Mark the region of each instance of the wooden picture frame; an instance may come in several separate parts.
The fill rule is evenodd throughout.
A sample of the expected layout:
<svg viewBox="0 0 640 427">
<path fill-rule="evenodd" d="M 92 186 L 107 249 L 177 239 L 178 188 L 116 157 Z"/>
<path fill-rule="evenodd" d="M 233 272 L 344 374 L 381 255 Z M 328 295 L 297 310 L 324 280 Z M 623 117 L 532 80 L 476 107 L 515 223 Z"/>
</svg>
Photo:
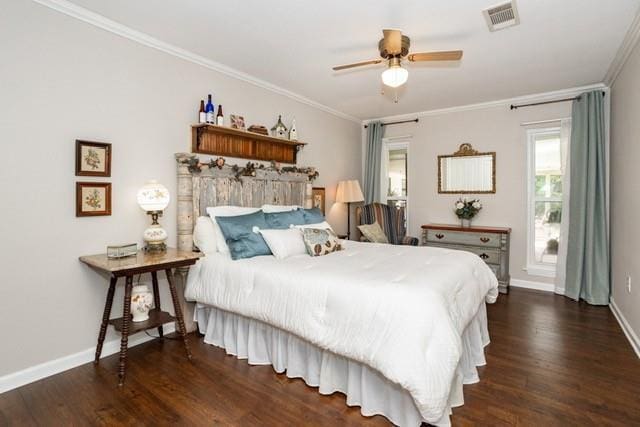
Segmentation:
<svg viewBox="0 0 640 427">
<path fill-rule="evenodd" d="M 110 216 L 112 212 L 112 206 L 111 202 L 112 196 L 112 188 L 111 183 L 101 182 L 76 182 L 76 217 L 97 216 Z"/>
<path fill-rule="evenodd" d="M 111 166 L 112 148 L 110 143 L 104 143 L 80 140 L 76 140 L 75 162 L 76 168 L 75 172 L 77 176 L 86 176 L 107 177 L 111 177 Z"/>
<path fill-rule="evenodd" d="M 323 215 L 326 215 L 325 210 L 326 197 L 325 196 L 325 187 L 312 187 L 312 207 L 316 208 L 316 207 L 320 209 Z"/>
</svg>

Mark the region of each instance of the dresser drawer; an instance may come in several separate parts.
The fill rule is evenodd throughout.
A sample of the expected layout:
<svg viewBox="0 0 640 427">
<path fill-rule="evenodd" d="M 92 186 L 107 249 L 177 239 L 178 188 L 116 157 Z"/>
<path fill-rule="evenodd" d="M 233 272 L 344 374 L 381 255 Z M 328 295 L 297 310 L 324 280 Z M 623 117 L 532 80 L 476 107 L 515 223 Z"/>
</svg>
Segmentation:
<svg viewBox="0 0 640 427">
<path fill-rule="evenodd" d="M 501 245 L 501 234 L 497 233 L 464 232 L 444 230 L 428 229 L 424 231 L 426 234 L 426 242 L 430 242 L 446 244 L 467 245 L 486 247 L 492 247 L 499 248 Z"/>
<path fill-rule="evenodd" d="M 484 261 L 488 264 L 500 264 L 501 254 L 500 249 L 486 248 L 478 248 L 470 246 L 455 245 L 451 244 L 437 243 L 428 242 L 426 246 L 434 247 L 438 247 L 448 249 L 464 251 L 473 253 L 477 255 Z"/>
<path fill-rule="evenodd" d="M 496 249 L 489 249 L 469 247 L 461 247 L 458 249 L 474 253 L 480 257 L 484 261 L 488 264 L 500 264 L 500 250 Z"/>
</svg>

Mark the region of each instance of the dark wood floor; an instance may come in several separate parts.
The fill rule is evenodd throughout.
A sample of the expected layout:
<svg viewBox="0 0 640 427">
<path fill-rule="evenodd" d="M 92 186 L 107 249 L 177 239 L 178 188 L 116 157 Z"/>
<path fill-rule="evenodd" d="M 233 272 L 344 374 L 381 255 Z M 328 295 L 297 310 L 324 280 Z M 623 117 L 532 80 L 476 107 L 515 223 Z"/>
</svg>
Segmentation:
<svg viewBox="0 0 640 427">
<path fill-rule="evenodd" d="M 118 389 L 116 375 L 117 355 L 103 359 L 98 367 L 88 364 L 0 395 L 0 425 L 163 425 L 167 424 L 261 426 L 269 425 L 368 426 L 389 425 L 383 417 L 363 418 L 357 408 L 346 408 L 344 395 L 322 396 L 299 380 L 291 380 L 276 374 L 269 366 L 250 366 L 244 361 L 225 355 L 223 350 L 205 344 L 194 334 L 191 339 L 195 363 L 186 363 L 180 341 L 150 342 L 131 349 L 127 385 Z M 465 406 L 454 409 L 453 426 L 502 425 L 586 426 L 591 425 L 609 425 L 640 426 L 640 363 L 608 308 L 577 304 L 562 297 L 516 289 L 488 308 L 492 343 L 486 348 L 488 366 L 480 369 L 481 383 L 465 386 Z"/>
</svg>

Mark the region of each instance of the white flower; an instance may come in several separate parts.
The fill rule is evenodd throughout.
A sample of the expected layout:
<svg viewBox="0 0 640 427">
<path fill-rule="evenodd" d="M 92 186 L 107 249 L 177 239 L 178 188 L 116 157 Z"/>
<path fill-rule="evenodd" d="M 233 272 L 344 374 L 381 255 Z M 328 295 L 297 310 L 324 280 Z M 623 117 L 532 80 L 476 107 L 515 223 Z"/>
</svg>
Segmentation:
<svg viewBox="0 0 640 427">
<path fill-rule="evenodd" d="M 455 206 L 457 209 L 461 209 L 464 208 L 464 204 L 461 202 L 457 202 Z"/>
<path fill-rule="evenodd" d="M 482 206 L 479 201 L 475 201 L 474 203 L 473 201 L 472 207 L 476 209 L 480 209 Z"/>
</svg>

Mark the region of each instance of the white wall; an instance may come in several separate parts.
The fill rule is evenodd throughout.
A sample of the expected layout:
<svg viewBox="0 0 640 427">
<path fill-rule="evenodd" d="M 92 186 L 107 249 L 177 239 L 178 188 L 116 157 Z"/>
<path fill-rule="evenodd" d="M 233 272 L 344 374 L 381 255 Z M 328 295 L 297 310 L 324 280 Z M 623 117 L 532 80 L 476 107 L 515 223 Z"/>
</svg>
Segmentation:
<svg viewBox="0 0 640 427">
<path fill-rule="evenodd" d="M 337 180 L 361 176 L 361 125 L 331 115 L 275 93 L 244 83 L 96 28 L 31 2 L 3 2 L 0 17 L 0 139 L 3 161 L 0 170 L 0 254 L 3 282 L 0 288 L 0 376 L 95 346 L 107 285 L 106 279 L 83 265 L 77 259 L 80 255 L 104 252 L 107 244 L 141 241 L 140 235 L 149 220 L 136 204 L 136 190 L 149 178 L 156 178 L 176 194 L 175 152 L 190 150 L 190 124 L 196 120 L 199 100 L 211 91 L 226 113 L 242 113 L 249 122 L 271 126 L 281 112 L 286 119 L 296 116 L 300 138 L 309 143 L 299 157 L 298 165 L 314 165 L 321 174 L 315 185 L 327 187 L 327 209 L 332 207 Z M 113 215 L 108 217 L 75 218 L 75 182 L 87 179 L 74 176 L 74 139 L 105 141 L 113 144 L 112 178 L 88 180 L 113 182 Z M 170 234 L 169 243 L 175 246 L 176 206 L 173 202 L 161 220 Z M 341 205 L 329 210 L 329 219 L 339 232 L 346 231 L 346 213 Z M 113 313 L 121 312 L 121 287 L 116 295 Z M 110 332 L 106 340 L 117 337 Z M 169 301 L 167 292 L 162 299 Z"/>
<path fill-rule="evenodd" d="M 611 107 L 611 248 L 612 270 L 612 298 L 631 329 L 634 331 L 636 340 L 640 337 L 640 265 L 638 261 L 638 250 L 640 239 L 640 229 L 638 225 L 638 214 L 640 210 L 640 192 L 638 166 L 640 162 L 640 46 L 638 43 L 612 86 Z M 626 287 L 626 275 L 632 276 L 632 290 L 629 294 Z M 640 353 L 640 341 L 636 341 L 637 348 Z"/>
<path fill-rule="evenodd" d="M 556 119 L 570 117 L 571 103 L 567 102 L 512 110 L 507 106 L 503 106 L 420 117 L 419 122 L 385 127 L 385 137 L 411 135 L 409 167 L 409 222 L 408 233 L 420 238 L 420 225 L 431 223 L 458 223 L 453 208 L 454 201 L 461 195 L 437 194 L 437 155 L 450 154 L 456 151 L 461 143 L 471 143 L 475 149 L 485 152 L 496 151 L 496 194 L 481 194 L 476 196 L 484 203 L 483 209 L 472 222 L 477 225 L 512 227 L 510 262 L 510 272 L 512 279 L 552 283 L 553 279 L 529 275 L 523 270 L 526 265 L 526 213 L 527 206 L 526 175 L 527 157 L 525 129 L 521 124 L 525 122 Z"/>
</svg>

